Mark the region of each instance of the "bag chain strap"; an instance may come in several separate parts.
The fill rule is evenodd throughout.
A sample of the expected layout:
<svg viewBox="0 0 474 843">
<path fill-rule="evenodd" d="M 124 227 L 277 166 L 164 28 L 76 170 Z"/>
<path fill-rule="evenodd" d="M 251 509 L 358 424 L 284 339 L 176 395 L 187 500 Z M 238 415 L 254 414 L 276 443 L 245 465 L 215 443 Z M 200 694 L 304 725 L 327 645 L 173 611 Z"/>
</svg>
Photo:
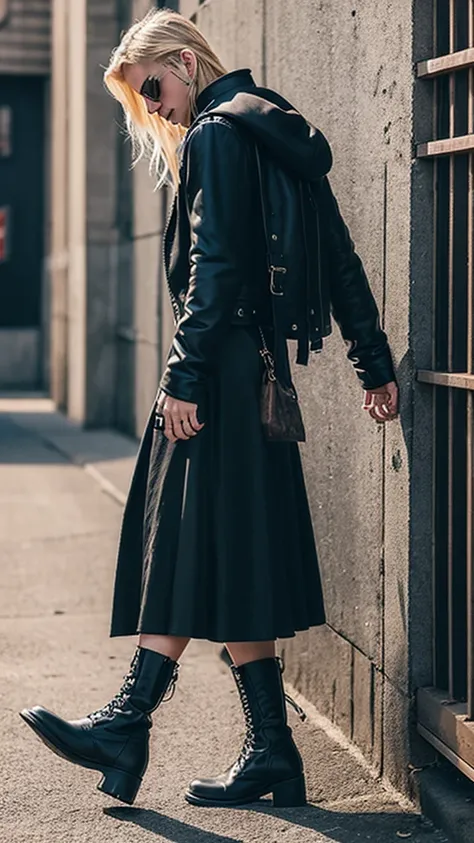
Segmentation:
<svg viewBox="0 0 474 843">
<path fill-rule="evenodd" d="M 267 254 L 268 271 L 271 279 L 271 288 L 273 283 L 273 272 L 276 267 L 273 267 L 270 255 L 270 242 L 268 234 L 264 200 L 263 195 L 263 180 L 258 146 L 255 142 L 254 146 L 259 184 L 260 201 Z M 263 359 L 267 370 L 269 380 L 273 382 L 277 380 L 275 372 L 275 361 L 273 356 L 267 346 L 261 326 L 258 325 L 263 347 L 259 352 Z"/>
<path fill-rule="evenodd" d="M 268 377 L 270 381 L 276 381 L 275 369 L 275 365 L 273 356 L 266 344 L 265 338 L 261 327 L 258 326 L 262 342 L 263 348 L 259 350 L 259 352 L 263 359 L 267 369 Z"/>
</svg>

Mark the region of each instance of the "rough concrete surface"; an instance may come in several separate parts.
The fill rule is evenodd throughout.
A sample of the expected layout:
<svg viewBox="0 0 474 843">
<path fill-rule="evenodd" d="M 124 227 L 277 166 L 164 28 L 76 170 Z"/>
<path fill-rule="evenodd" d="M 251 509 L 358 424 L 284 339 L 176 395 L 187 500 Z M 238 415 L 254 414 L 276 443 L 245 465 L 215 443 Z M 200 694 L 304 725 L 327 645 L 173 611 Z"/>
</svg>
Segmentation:
<svg viewBox="0 0 474 843">
<path fill-rule="evenodd" d="M 206 809 L 189 806 L 182 796 L 191 777 L 223 770 L 234 759 L 245 733 L 236 688 L 215 644 L 194 640 L 181 660 L 181 673 L 174 698 L 156 711 L 152 733 L 151 762 L 134 807 L 128 807 L 95 790 L 101 774 L 69 764 L 49 751 L 21 721 L 18 710 L 39 703 L 69 718 L 82 716 L 105 702 L 118 690 L 135 647 L 135 638 L 108 638 L 109 613 L 121 504 L 128 485 L 136 444 L 114 434 L 81 431 L 54 413 L 46 400 L 0 400 L 0 559 L 2 578 L 0 606 L 0 719 L 2 758 L 0 769 L 0 840 L 10 843 L 53 841 L 173 841 L 177 843 L 224 843 L 278 841 L 305 843 L 355 843 L 364 839 L 379 843 L 407 839 L 417 843 L 442 843 L 447 839 L 395 792 L 386 790 L 360 761 L 354 752 L 308 708 L 309 720 L 302 724 L 290 708 L 289 718 L 305 762 L 310 802 L 304 809 L 273 809 L 269 800 L 239 809 Z M 109 460 L 116 487 L 106 474 Z"/>
</svg>

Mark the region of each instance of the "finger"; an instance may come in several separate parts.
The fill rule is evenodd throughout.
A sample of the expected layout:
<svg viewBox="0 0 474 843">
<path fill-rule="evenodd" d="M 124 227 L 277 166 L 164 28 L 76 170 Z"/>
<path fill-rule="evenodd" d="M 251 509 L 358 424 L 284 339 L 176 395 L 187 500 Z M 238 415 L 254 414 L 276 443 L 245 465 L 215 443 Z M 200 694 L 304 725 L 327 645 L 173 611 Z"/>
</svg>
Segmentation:
<svg viewBox="0 0 474 843">
<path fill-rule="evenodd" d="M 381 419 L 384 421 L 389 421 L 394 419 L 397 417 L 397 413 L 394 413 L 390 408 L 384 405 L 376 410 L 377 420 Z"/>
<path fill-rule="evenodd" d="M 172 424 L 171 417 L 169 413 L 164 411 L 162 414 L 165 420 L 164 434 L 169 441 L 174 442 L 176 441 L 176 437 L 175 437 Z"/>
<path fill-rule="evenodd" d="M 379 407 L 375 406 L 369 409 L 369 413 L 374 420 L 378 422 L 381 422 L 385 420 L 379 416 L 378 408 Z"/>
<path fill-rule="evenodd" d="M 392 413 L 395 415 L 397 414 L 399 409 L 398 405 L 398 401 L 396 396 L 393 396 L 389 402 L 389 407 Z"/>
<path fill-rule="evenodd" d="M 388 415 L 389 411 L 387 402 L 386 398 L 381 397 L 380 399 L 375 402 L 375 410 L 378 417 L 384 417 L 384 418 Z"/>
<path fill-rule="evenodd" d="M 399 391 L 397 387 L 393 386 L 389 391 L 389 406 L 396 411 L 398 406 L 399 396 Z"/>
<path fill-rule="evenodd" d="M 380 402 L 385 400 L 385 396 L 380 394 L 374 393 L 366 393 L 366 399 L 364 403 L 363 408 L 368 410 L 372 409 L 380 403 Z"/>
<path fill-rule="evenodd" d="M 392 411 L 388 405 L 384 404 L 377 407 L 375 411 L 378 420 L 386 421 L 393 420 L 397 414 Z"/>
<path fill-rule="evenodd" d="M 379 393 L 373 392 L 368 392 L 365 399 L 364 406 L 368 409 L 374 406 L 387 401 L 388 397 L 388 392 Z"/>
<path fill-rule="evenodd" d="M 182 422 L 182 418 L 179 409 L 171 414 L 173 430 L 174 434 L 178 439 L 183 440 L 189 438 L 183 430 L 181 422 Z"/>
<path fill-rule="evenodd" d="M 196 407 L 195 409 L 190 411 L 189 416 L 189 421 L 194 430 L 197 432 L 204 426 L 204 423 L 200 423 L 198 420 L 197 413 L 198 408 Z"/>
<path fill-rule="evenodd" d="M 176 434 L 176 430 L 175 421 L 173 417 L 173 413 L 169 410 L 164 410 L 165 417 L 169 426 L 170 436 L 172 436 L 175 442 L 178 438 Z"/>
<path fill-rule="evenodd" d="M 398 408 L 396 398 L 393 394 L 389 393 L 387 398 L 383 402 L 380 408 L 386 418 L 390 420 L 396 417 L 398 413 Z"/>
<path fill-rule="evenodd" d="M 383 404 L 378 404 L 376 407 L 376 411 L 379 418 L 383 418 L 385 420 L 389 417 L 390 413 L 390 411 L 386 403 L 381 403 Z"/>
<path fill-rule="evenodd" d="M 190 422 L 188 417 L 188 419 L 184 419 L 181 421 L 181 425 L 183 430 L 186 435 L 190 438 L 196 435 L 197 431 L 194 431 Z"/>
</svg>

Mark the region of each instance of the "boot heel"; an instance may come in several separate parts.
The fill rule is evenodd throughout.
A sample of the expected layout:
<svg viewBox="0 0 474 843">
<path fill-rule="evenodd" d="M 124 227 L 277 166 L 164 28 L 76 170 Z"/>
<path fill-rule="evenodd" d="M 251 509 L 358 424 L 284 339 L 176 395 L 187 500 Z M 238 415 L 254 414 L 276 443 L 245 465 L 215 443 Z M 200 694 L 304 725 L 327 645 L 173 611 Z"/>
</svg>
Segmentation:
<svg viewBox="0 0 474 843">
<path fill-rule="evenodd" d="M 97 784 L 97 789 L 128 804 L 133 804 L 141 784 L 142 780 L 132 775 L 120 770 L 110 770 L 103 773 L 103 779 Z"/>
<path fill-rule="evenodd" d="M 298 777 L 281 783 L 273 787 L 273 807 L 297 807 L 307 805 L 305 782 L 304 774 Z"/>
</svg>

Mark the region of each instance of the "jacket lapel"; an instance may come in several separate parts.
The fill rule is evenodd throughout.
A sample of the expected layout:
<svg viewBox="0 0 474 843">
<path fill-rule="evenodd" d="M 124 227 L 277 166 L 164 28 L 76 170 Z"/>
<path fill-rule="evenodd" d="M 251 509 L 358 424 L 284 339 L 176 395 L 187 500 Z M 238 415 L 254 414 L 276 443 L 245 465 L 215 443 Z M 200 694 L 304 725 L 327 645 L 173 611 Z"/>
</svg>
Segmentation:
<svg viewBox="0 0 474 843">
<path fill-rule="evenodd" d="M 169 286 L 175 296 L 182 299 L 187 289 L 189 282 L 189 257 L 190 239 L 189 224 L 186 209 L 183 205 L 185 201 L 181 184 L 173 206 L 168 226 L 164 234 L 165 242 L 165 267 Z"/>
<path fill-rule="evenodd" d="M 169 279 L 172 254 L 176 252 L 175 245 L 175 235 L 177 227 L 177 210 L 178 206 L 177 199 L 177 191 L 173 200 L 173 205 L 163 234 L 164 244 L 164 259 L 166 275 Z"/>
</svg>

